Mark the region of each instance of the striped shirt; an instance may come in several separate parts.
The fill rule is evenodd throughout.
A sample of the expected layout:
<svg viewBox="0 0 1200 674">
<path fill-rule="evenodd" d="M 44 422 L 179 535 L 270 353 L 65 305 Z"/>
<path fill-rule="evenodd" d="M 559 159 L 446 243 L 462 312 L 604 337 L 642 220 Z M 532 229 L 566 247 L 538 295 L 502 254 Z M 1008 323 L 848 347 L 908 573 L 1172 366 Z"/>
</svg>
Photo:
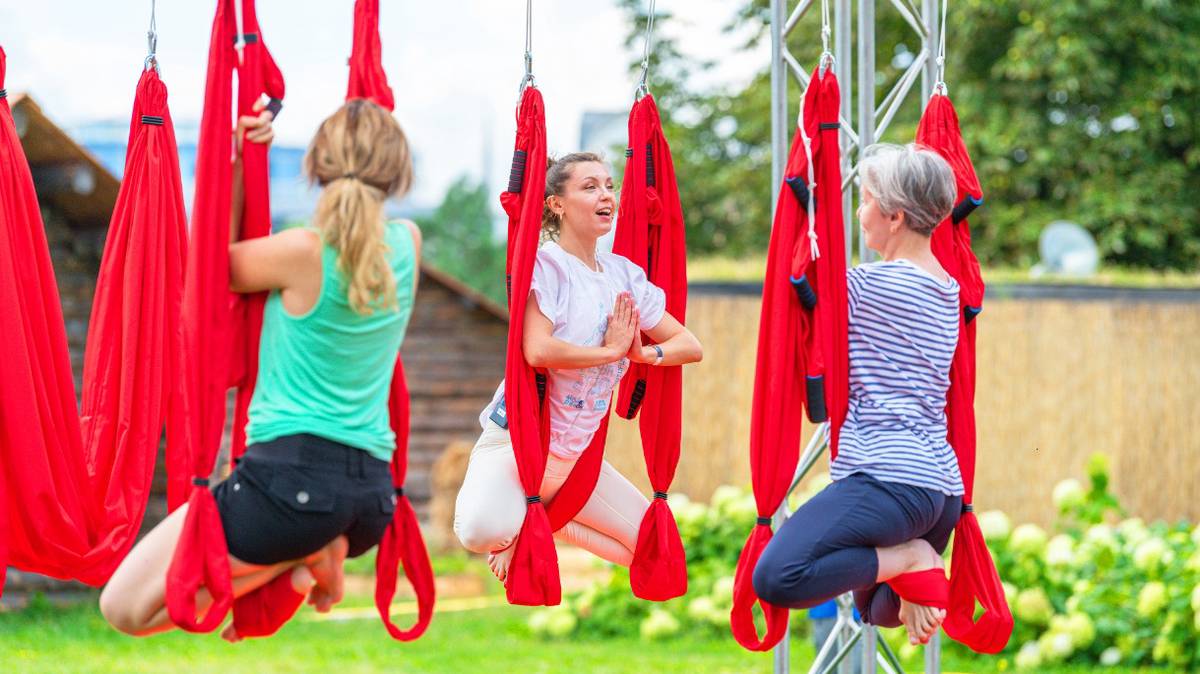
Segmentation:
<svg viewBox="0 0 1200 674">
<path fill-rule="evenodd" d="M 841 430 L 837 457 L 831 465 L 831 479 L 838 480 L 860 471 L 880 480 L 927 488 L 951 495 L 962 495 L 964 490 L 956 456 L 947 440 L 946 400 L 951 362 L 957 344 L 959 321 L 959 285 L 952 279 L 942 282 L 906 259 L 860 265 L 848 272 L 849 314 L 849 408 Z"/>
</svg>

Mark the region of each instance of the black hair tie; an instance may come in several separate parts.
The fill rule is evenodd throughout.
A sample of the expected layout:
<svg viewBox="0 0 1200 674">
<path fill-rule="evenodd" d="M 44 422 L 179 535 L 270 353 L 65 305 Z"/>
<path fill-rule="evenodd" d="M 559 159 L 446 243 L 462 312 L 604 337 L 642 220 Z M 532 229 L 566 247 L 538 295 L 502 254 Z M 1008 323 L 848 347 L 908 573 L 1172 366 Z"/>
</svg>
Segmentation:
<svg viewBox="0 0 1200 674">
<path fill-rule="evenodd" d="M 541 499 L 540 495 L 534 495 L 532 496 L 527 496 L 526 499 L 527 505 L 531 505 L 536 503 L 540 503 Z"/>
<path fill-rule="evenodd" d="M 664 500 L 668 500 L 668 493 L 663 491 L 654 491 L 654 499 Z"/>
<path fill-rule="evenodd" d="M 141 123 L 145 125 L 149 125 L 164 126 L 164 117 L 160 116 L 146 115 L 141 115 Z"/>
<path fill-rule="evenodd" d="M 770 526 L 772 521 L 770 517 L 757 517 L 756 522 L 758 525 L 765 526 Z"/>
<path fill-rule="evenodd" d="M 394 487 L 394 493 L 397 499 L 404 497 L 404 487 Z"/>
<path fill-rule="evenodd" d="M 974 509 L 973 504 L 964 503 L 962 507 L 962 513 L 966 514 L 967 513 L 973 513 Z"/>
<path fill-rule="evenodd" d="M 192 481 L 192 485 L 199 487 L 209 487 L 209 478 L 195 477 Z"/>
</svg>

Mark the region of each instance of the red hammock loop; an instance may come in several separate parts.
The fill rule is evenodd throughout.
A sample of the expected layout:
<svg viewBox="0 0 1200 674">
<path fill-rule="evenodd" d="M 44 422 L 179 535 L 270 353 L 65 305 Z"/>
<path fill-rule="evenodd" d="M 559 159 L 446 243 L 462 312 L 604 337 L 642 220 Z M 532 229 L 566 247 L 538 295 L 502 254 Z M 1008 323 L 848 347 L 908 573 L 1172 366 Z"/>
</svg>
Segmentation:
<svg viewBox="0 0 1200 674">
<path fill-rule="evenodd" d="M 956 525 L 950 574 L 950 605 L 944 625 L 947 634 L 978 652 L 997 653 L 1006 645 L 1013 629 L 1013 618 L 1007 604 L 999 577 L 978 525 L 972 506 L 976 455 L 976 434 L 974 413 L 976 324 L 972 319 L 982 306 L 984 289 L 978 261 L 971 249 L 969 225 L 963 212 L 960 217 L 950 216 L 934 230 L 931 243 L 935 256 L 960 287 L 959 341 L 952 362 L 947 400 L 948 441 L 955 450 L 964 485 L 964 512 Z M 962 137 L 957 115 L 948 97 L 937 93 L 931 97 L 918 127 L 917 142 L 938 152 L 950 164 L 955 176 L 959 202 L 982 203 L 982 190 Z M 984 609 L 976 619 L 976 603 Z"/>
<path fill-rule="evenodd" d="M 407 468 L 407 455 L 410 426 L 410 399 L 402 362 L 398 359 L 394 370 L 389 403 L 391 425 L 396 437 L 396 449 L 392 460 L 391 469 L 396 496 L 396 509 L 377 551 L 375 600 L 377 609 L 386 628 L 393 638 L 404 641 L 414 640 L 424 633 L 431 621 L 435 602 L 435 584 L 430 559 L 412 506 L 403 489 Z M 418 614 L 415 624 L 405 631 L 396 627 L 390 618 L 390 606 L 397 587 L 398 568 L 401 564 L 417 598 Z"/>
<path fill-rule="evenodd" d="M 187 488 L 182 480 L 211 474 L 220 445 L 225 417 L 225 394 L 234 366 L 232 339 L 234 297 L 229 288 L 228 230 L 231 199 L 231 143 L 232 75 L 237 60 L 233 43 L 236 27 L 232 0 L 219 0 L 212 27 L 204 107 L 197 158 L 196 187 L 182 313 L 184 341 L 183 393 L 172 410 L 168 438 L 171 450 L 169 504 L 174 509 Z M 186 631 L 210 631 L 220 624 L 233 602 L 228 556 L 222 524 L 213 498 L 207 488 L 190 487 L 189 508 L 167 576 L 166 603 L 173 622 Z M 201 621 L 195 618 L 195 594 L 203 586 L 214 596 L 214 603 Z M 247 206 L 262 195 L 247 189 Z"/>
<path fill-rule="evenodd" d="M 544 475 L 549 428 L 547 415 L 538 395 L 534 369 L 525 360 L 522 346 L 524 318 L 540 233 L 547 156 L 544 105 L 540 91 L 530 85 L 523 90 L 518 110 L 515 150 L 525 152 L 527 159 L 520 193 L 505 192 L 500 199 L 509 215 L 507 269 L 511 284 L 505 379 L 505 399 L 512 442 L 522 488 L 525 494 L 537 494 Z M 561 589 L 550 523 L 543 503 L 528 504 L 508 574 L 506 593 L 509 603 L 527 605 L 555 605 L 561 602 Z"/>
<path fill-rule="evenodd" d="M 836 121 L 840 97 L 836 77 L 829 71 L 822 77 L 816 71 L 804 97 L 803 134 L 799 128 L 794 134 L 775 212 L 764 283 L 751 423 L 750 460 L 758 519 L 743 548 L 736 571 L 731 626 L 736 641 L 749 650 L 764 651 L 774 647 L 786 632 L 788 610 L 763 602 L 753 590 L 753 570 L 773 534 L 768 522 L 786 497 L 799 461 L 801 432 L 799 409 L 803 406 L 813 415 L 819 403 L 831 419 L 831 452 L 836 452 L 836 439 L 848 402 L 847 307 L 844 230 L 842 224 L 840 158 L 836 134 L 820 134 L 820 124 Z M 807 186 L 809 165 L 803 136 L 810 137 L 817 206 L 811 225 L 815 227 L 821 255 L 814 260 L 809 240 L 810 216 L 807 203 L 801 203 L 788 180 L 801 176 Z M 792 279 L 807 279 L 817 300 L 812 308 L 806 308 L 792 284 Z M 767 633 L 759 638 L 753 619 L 753 606 L 759 603 L 766 619 Z M 820 384 L 809 388 L 810 381 Z"/>
<path fill-rule="evenodd" d="M 613 251 L 640 266 L 651 283 L 665 291 L 666 312 L 685 324 L 687 299 L 686 250 L 684 223 L 671 153 L 653 96 L 648 94 L 633 104 L 628 122 L 629 146 L 634 151 L 626 166 Z M 635 362 L 620 386 L 616 408 L 640 414 L 639 427 L 645 462 L 653 491 L 665 494 L 673 481 L 680 454 L 682 417 L 682 366 L 655 366 Z M 687 593 L 686 557 L 675 519 L 665 498 L 654 498 L 642 520 L 630 570 L 631 587 L 635 596 L 660 602 Z"/>
<path fill-rule="evenodd" d="M 403 489 L 407 470 L 410 400 L 402 360 L 398 357 L 394 368 L 389 400 L 389 412 L 392 429 L 396 437 L 396 446 L 390 467 L 395 495 L 395 511 L 377 549 L 375 603 L 386 629 L 393 638 L 404 641 L 414 640 L 423 634 L 432 619 L 435 601 L 435 588 L 432 568 L 415 512 Z M 347 99 L 365 98 L 389 110 L 394 109 L 394 99 L 380 61 L 378 0 L 358 0 L 355 5 L 354 22 L 354 46 L 350 62 L 350 74 Z M 270 583 L 238 599 L 234 605 L 234 625 L 241 636 L 267 636 L 274 633 L 295 614 L 305 598 L 291 587 L 290 574 L 282 574 Z M 390 606 L 396 592 L 399 569 L 401 565 L 417 598 L 418 616 L 414 626 L 401 630 L 391 621 Z M 256 312 L 261 326 L 261 306 Z M 276 90 L 282 96 L 282 81 Z M 272 73 L 273 63 L 266 73 Z M 254 330 L 254 345 L 258 333 Z"/>
</svg>

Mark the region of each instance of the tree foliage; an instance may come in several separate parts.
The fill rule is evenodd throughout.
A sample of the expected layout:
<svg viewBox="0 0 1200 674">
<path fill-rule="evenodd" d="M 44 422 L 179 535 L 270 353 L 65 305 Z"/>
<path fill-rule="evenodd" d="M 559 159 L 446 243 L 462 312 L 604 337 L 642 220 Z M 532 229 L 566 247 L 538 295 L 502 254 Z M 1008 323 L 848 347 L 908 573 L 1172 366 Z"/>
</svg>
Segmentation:
<svg viewBox="0 0 1200 674">
<path fill-rule="evenodd" d="M 436 267 L 454 276 L 502 305 L 506 303 L 504 284 L 506 255 L 504 245 L 493 233 L 493 213 L 490 206 L 492 197 L 484 185 L 462 176 L 451 185 L 441 203 L 431 214 L 415 218 L 423 233 L 423 257 Z"/>
<path fill-rule="evenodd" d="M 1057 2 L 1053 0 L 964 0 L 950 3 L 946 76 L 988 203 L 971 218 L 976 249 L 985 264 L 1028 265 L 1037 258 L 1037 237 L 1044 225 L 1057 218 L 1077 221 L 1094 234 L 1107 262 L 1129 266 L 1191 270 L 1200 267 L 1200 210 L 1194 196 L 1200 192 L 1200 2 L 1172 0 Z M 651 62 L 651 89 L 660 104 L 679 176 L 690 247 L 694 252 L 742 255 L 764 249 L 770 226 L 770 91 L 768 64 L 745 86 L 731 90 L 697 91 L 690 81 L 712 64 L 690 62 L 664 29 L 677 18 L 659 13 Z M 898 13 L 883 2 L 877 8 L 877 101 L 918 49 L 918 39 Z M 767 38 L 768 0 L 743 0 L 729 27 L 748 33 L 747 49 Z M 789 39 L 789 47 L 803 65 L 815 64 L 820 51 L 818 12 L 812 10 Z M 905 143 L 913 137 L 920 112 L 916 103 L 904 107 L 882 140 Z M 619 0 L 631 19 L 627 43 L 640 48 L 644 26 L 644 2 Z M 792 85 L 793 109 L 799 96 Z"/>
</svg>

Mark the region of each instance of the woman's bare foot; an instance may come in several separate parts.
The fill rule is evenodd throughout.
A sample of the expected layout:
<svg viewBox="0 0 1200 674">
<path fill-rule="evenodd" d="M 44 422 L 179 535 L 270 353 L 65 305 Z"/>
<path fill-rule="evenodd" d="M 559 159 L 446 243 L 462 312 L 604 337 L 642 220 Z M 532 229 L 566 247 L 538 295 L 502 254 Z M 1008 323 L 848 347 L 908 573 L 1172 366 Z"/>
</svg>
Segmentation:
<svg viewBox="0 0 1200 674">
<path fill-rule="evenodd" d="M 901 598 L 901 605 L 899 617 L 909 634 L 909 640 L 911 644 L 927 644 L 940 627 L 945 618 L 946 610 L 911 603 Z"/>
<path fill-rule="evenodd" d="M 945 618 L 946 610 L 917 604 L 901 599 L 900 619 L 908 631 L 910 644 L 926 644 L 940 627 Z M 902 573 L 911 573 L 934 569 L 945 569 L 944 560 L 925 539 L 915 539 L 902 545 L 907 548 L 908 561 Z"/>
<path fill-rule="evenodd" d="M 302 560 L 302 565 L 310 572 L 313 582 L 307 601 L 317 611 L 323 613 L 328 612 L 334 605 L 342 600 L 344 591 L 344 571 L 343 564 L 348 552 L 348 539 L 344 536 L 338 536 L 325 547 Z M 294 586 L 297 579 L 293 575 Z"/>
<path fill-rule="evenodd" d="M 506 586 L 507 573 L 515 548 L 515 541 L 507 547 L 497 551 L 489 552 L 487 556 L 487 562 L 492 572 L 501 583 Z"/>
</svg>

